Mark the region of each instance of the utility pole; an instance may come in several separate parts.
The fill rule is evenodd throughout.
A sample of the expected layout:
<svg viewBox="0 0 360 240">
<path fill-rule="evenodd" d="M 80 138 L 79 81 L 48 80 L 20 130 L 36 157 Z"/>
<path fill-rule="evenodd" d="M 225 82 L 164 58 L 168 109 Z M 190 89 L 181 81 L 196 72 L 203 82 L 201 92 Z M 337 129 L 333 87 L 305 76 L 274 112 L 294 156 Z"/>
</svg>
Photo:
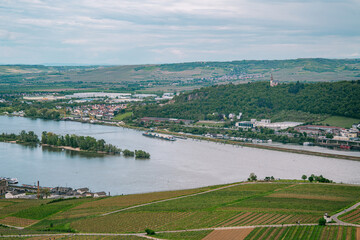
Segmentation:
<svg viewBox="0 0 360 240">
<path fill-rule="evenodd" d="M 39 181 L 37 181 L 37 199 L 40 199 L 40 192 Z"/>
</svg>

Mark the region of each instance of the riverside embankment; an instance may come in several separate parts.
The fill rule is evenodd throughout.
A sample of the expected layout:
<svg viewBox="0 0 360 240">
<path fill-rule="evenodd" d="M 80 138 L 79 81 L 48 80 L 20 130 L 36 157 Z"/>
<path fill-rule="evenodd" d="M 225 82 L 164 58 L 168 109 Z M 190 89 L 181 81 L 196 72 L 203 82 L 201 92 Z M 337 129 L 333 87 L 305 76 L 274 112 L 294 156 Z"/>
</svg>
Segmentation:
<svg viewBox="0 0 360 240">
<path fill-rule="evenodd" d="M 81 136 L 91 136 L 97 139 L 102 139 L 124 149 L 142 149 L 151 153 L 151 160 L 138 160 L 121 156 L 95 156 L 81 152 L 26 146 L 16 144 L 0 143 L 0 162 L 4 168 L 0 168 L 0 176 L 8 176 L 17 177 L 21 183 L 31 183 L 35 179 L 48 186 L 63 186 L 70 185 L 76 188 L 87 186 L 93 191 L 110 191 L 112 195 L 199 187 L 246 180 L 252 171 L 260 178 L 271 176 L 283 179 L 298 179 L 304 174 L 320 174 L 337 182 L 360 184 L 360 162 L 334 158 L 302 154 L 251 147 L 244 147 L 238 144 L 225 144 L 221 142 L 214 142 L 207 139 L 199 142 L 197 138 L 179 139 L 174 142 L 144 137 L 141 132 L 133 129 L 66 121 L 51 121 L 47 120 L 0 116 L 1 132 L 18 133 L 23 129 L 27 131 L 32 130 L 40 137 L 42 131 L 53 132 L 60 135 L 73 134 Z"/>
</svg>

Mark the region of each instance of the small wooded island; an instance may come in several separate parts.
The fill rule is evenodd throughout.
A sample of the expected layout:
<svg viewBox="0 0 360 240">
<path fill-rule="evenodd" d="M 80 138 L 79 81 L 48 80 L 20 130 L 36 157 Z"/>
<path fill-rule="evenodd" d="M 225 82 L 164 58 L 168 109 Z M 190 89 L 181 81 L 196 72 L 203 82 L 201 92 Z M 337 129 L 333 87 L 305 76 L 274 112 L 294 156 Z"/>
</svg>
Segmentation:
<svg viewBox="0 0 360 240">
<path fill-rule="evenodd" d="M 131 151 L 127 149 L 123 150 L 111 144 L 107 144 L 104 139 L 96 140 L 95 138 L 88 136 L 78 136 L 74 134 L 71 135 L 67 134 L 64 136 L 49 132 L 43 131 L 41 137 L 41 141 L 36 134 L 32 131 L 27 132 L 23 130 L 18 135 L 13 133 L 9 134 L 3 133 L 0 136 L 0 141 L 5 142 L 21 143 L 30 144 L 39 144 L 43 146 L 47 146 L 75 151 L 83 151 L 103 154 L 120 155 L 122 152 L 124 156 L 129 157 L 133 157 L 141 159 L 150 159 L 150 154 L 142 150 Z"/>
</svg>

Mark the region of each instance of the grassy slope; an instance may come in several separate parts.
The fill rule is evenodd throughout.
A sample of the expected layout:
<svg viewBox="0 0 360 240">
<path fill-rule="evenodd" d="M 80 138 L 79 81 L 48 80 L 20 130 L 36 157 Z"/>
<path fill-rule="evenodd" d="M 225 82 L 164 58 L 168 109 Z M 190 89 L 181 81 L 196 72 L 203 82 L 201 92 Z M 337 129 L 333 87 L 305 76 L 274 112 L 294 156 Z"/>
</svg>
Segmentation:
<svg viewBox="0 0 360 240">
<path fill-rule="evenodd" d="M 141 232 L 146 228 L 150 228 L 156 231 L 167 230 L 188 229 L 209 227 L 232 226 L 277 223 L 294 223 L 297 221 L 315 223 L 325 212 L 332 213 L 360 199 L 360 194 L 359 187 L 336 185 L 322 185 L 318 184 L 304 185 L 299 184 L 295 185 L 285 184 L 257 184 L 253 185 L 245 185 L 187 198 L 154 204 L 119 213 L 106 216 L 83 219 L 73 222 L 72 227 L 81 231 L 85 231 L 105 232 L 109 231 L 126 232 Z M 275 197 L 280 193 L 289 195 L 286 197 Z"/>
<path fill-rule="evenodd" d="M 139 204 L 177 196 L 190 194 L 210 189 L 209 188 L 120 196 L 103 199 L 83 199 L 71 200 L 48 204 L 49 200 L 36 200 L 32 201 L 20 200 L 1 200 L 0 217 L 15 216 L 32 219 L 37 219 L 41 220 L 26 231 L 48 229 L 52 225 L 51 231 L 66 231 L 74 229 L 84 232 L 143 232 L 145 228 L 150 228 L 156 231 L 212 227 L 291 223 L 298 221 L 302 223 L 315 223 L 326 212 L 331 214 L 360 200 L 360 186 L 320 184 L 302 184 L 289 182 L 275 184 L 261 183 L 236 186 L 195 196 L 153 204 L 105 216 L 100 216 L 98 214 Z M 194 239 L 200 238 L 200 234 L 194 234 Z M 0 228 L 0 234 L 6 231 Z M 181 239 L 181 234 L 175 238 Z M 48 208 L 49 204 L 55 207 Z M 164 238 L 168 237 L 165 233 Z"/>
<path fill-rule="evenodd" d="M 352 125 L 360 123 L 360 119 L 355 118 L 351 118 L 339 116 L 331 116 L 322 121 L 318 122 L 318 124 L 320 124 L 334 126 L 346 128 L 351 128 Z"/>
<path fill-rule="evenodd" d="M 125 113 L 116 115 L 113 119 L 114 120 L 120 121 L 124 120 L 124 119 L 132 116 L 134 114 L 131 112 L 127 112 Z"/>
</svg>

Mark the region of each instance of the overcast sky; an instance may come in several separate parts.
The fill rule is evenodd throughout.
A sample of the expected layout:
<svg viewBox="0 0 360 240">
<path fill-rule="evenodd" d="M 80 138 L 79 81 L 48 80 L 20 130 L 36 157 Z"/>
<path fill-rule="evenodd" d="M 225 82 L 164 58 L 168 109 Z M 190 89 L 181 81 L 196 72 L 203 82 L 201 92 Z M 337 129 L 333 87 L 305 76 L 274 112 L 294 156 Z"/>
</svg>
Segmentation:
<svg viewBox="0 0 360 240">
<path fill-rule="evenodd" d="M 360 58 L 360 0 L 181 0 L 5 0 L 0 0 L 0 64 L 38 64 L 49 63 L 72 64 L 129 64 L 235 60 L 250 59 L 282 59 L 312 57 L 337 58 Z"/>
</svg>

